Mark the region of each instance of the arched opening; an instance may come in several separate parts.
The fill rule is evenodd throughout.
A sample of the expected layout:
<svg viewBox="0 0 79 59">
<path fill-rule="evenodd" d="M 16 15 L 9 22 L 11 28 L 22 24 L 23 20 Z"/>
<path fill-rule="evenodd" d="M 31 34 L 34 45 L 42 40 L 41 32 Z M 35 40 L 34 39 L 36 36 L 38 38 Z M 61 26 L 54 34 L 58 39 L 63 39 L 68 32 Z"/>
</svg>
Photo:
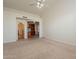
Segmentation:
<svg viewBox="0 0 79 59">
<path fill-rule="evenodd" d="M 24 24 L 23 23 L 19 23 L 18 26 L 18 40 L 20 40 L 24 39 Z"/>
</svg>

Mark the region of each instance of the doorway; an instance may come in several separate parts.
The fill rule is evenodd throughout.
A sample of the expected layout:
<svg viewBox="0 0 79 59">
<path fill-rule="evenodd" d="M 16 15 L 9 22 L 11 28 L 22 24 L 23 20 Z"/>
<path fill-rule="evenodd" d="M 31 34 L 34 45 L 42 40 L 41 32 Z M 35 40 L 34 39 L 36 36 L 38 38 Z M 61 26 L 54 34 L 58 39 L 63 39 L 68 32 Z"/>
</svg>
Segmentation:
<svg viewBox="0 0 79 59">
<path fill-rule="evenodd" d="M 39 25 L 38 27 L 39 23 L 39 22 L 28 21 L 27 23 L 28 25 L 28 38 L 39 38 Z"/>
<path fill-rule="evenodd" d="M 18 26 L 18 40 L 23 40 L 24 38 L 24 24 L 23 23 L 19 23 Z"/>
</svg>

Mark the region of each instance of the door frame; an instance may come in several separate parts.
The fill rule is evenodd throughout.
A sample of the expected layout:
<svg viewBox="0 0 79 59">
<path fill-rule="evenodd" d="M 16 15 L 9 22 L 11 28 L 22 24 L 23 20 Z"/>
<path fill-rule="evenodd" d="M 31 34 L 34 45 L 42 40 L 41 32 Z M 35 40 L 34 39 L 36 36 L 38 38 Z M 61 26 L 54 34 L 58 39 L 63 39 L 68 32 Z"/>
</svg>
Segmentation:
<svg viewBox="0 0 79 59">
<path fill-rule="evenodd" d="M 34 33 L 35 31 L 35 23 L 32 21 L 27 21 L 27 30 L 28 38 L 32 38 L 33 37 L 32 33 L 33 35 L 32 30 L 30 33 L 29 31 L 29 27 L 30 29 L 30 30 L 33 28 L 28 26 L 34 25 Z M 29 24 L 29 22 L 30 22 L 30 23 Z M 29 36 L 29 34 L 30 34 L 30 35 Z"/>
<path fill-rule="evenodd" d="M 24 39 L 27 39 L 27 35 L 26 30 L 27 29 L 26 26 L 27 22 L 24 20 L 16 19 L 16 31 L 17 37 L 16 35 L 17 39 L 15 40 L 18 40 L 18 24 L 20 23 L 24 24 Z"/>
<path fill-rule="evenodd" d="M 21 22 L 19 22 L 18 25 L 18 40 L 22 40 L 19 38 L 19 25 L 22 24 L 23 28 L 23 38 L 21 39 L 24 39 L 24 24 Z"/>
<path fill-rule="evenodd" d="M 40 22 L 38 21 L 27 21 L 27 31 L 28 29 L 28 22 L 33 22 L 35 25 L 35 22 L 38 22 L 39 24 L 39 34 L 38 38 L 40 38 L 41 33 L 40 35 Z M 27 36 L 29 39 L 28 34 L 28 30 L 27 32 Z"/>
</svg>

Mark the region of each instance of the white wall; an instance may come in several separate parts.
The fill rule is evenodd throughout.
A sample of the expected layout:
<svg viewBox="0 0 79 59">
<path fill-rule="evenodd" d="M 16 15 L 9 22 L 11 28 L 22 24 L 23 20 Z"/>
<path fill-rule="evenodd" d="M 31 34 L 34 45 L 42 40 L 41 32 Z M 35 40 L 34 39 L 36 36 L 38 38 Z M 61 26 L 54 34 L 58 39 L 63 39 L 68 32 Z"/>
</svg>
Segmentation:
<svg viewBox="0 0 79 59">
<path fill-rule="evenodd" d="M 43 33 L 44 37 L 48 38 L 49 39 L 59 41 L 67 44 L 74 45 L 75 45 L 76 37 L 75 38 L 76 32 L 75 28 L 76 26 L 75 25 L 76 19 L 75 15 L 76 16 L 75 12 L 77 11 L 75 9 L 77 8 L 75 7 L 76 3 L 75 0 L 57 0 L 52 4 L 51 4 L 49 8 L 46 10 L 42 16 L 43 18 L 43 26 L 44 28 Z"/>
<path fill-rule="evenodd" d="M 16 41 L 17 37 L 16 30 L 16 21 L 15 14 L 8 11 L 5 11 L 4 9 L 3 18 L 3 41 L 4 43 L 9 42 Z"/>
<path fill-rule="evenodd" d="M 42 19 L 37 15 L 26 12 L 21 11 L 13 9 L 8 8 L 4 8 L 3 12 L 4 10 L 3 15 L 4 20 L 3 18 L 4 26 L 3 24 L 4 29 L 3 32 L 4 30 L 3 34 L 4 38 L 3 41 L 4 43 L 16 41 L 18 39 L 17 30 L 17 24 L 16 17 L 21 17 L 19 16 L 23 17 L 21 16 L 26 16 L 33 21 L 39 21 L 40 23 L 40 39 L 42 36 Z"/>
</svg>

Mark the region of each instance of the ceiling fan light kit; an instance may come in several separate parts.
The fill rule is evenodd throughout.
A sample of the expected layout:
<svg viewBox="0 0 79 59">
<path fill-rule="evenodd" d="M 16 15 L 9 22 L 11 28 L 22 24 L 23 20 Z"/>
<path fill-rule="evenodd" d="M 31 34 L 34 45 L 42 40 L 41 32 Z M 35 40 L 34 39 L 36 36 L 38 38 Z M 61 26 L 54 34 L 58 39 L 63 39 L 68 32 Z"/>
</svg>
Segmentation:
<svg viewBox="0 0 79 59">
<path fill-rule="evenodd" d="M 36 5 L 38 8 L 42 8 L 44 5 L 45 0 L 37 0 Z"/>
</svg>

